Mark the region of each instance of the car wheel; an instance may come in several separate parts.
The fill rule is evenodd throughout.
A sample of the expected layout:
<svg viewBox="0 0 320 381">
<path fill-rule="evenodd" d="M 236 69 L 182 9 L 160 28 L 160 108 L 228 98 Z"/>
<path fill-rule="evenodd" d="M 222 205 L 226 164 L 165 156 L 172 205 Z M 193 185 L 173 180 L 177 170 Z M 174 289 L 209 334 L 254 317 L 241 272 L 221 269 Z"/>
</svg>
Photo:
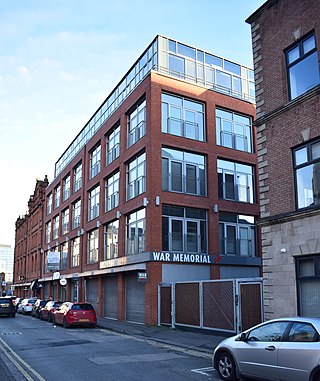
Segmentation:
<svg viewBox="0 0 320 381">
<path fill-rule="evenodd" d="M 66 318 L 64 318 L 63 321 L 63 326 L 64 328 L 68 328 L 69 326 L 66 320 Z"/>
<path fill-rule="evenodd" d="M 237 380 L 235 363 L 231 354 L 227 352 L 223 352 L 219 354 L 218 359 L 218 372 L 221 378 L 226 381 L 233 381 Z"/>
</svg>

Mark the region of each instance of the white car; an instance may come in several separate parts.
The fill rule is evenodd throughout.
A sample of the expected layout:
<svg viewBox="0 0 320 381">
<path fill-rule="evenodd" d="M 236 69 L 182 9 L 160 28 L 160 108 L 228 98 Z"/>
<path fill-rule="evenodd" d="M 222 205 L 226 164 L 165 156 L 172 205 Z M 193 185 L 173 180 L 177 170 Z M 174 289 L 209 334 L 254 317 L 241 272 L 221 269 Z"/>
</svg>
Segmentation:
<svg viewBox="0 0 320 381">
<path fill-rule="evenodd" d="M 270 320 L 247 330 L 242 333 L 224 340 L 216 347 L 213 357 L 213 366 L 218 372 L 222 380 L 227 381 L 234 381 L 240 378 L 247 378 L 255 380 L 262 380 L 277 381 L 281 380 L 292 381 L 320 381 L 320 318 L 289 317 Z"/>
<path fill-rule="evenodd" d="M 32 308 L 37 299 L 33 299 L 29 298 L 31 299 L 23 299 L 18 308 L 17 312 L 21 314 L 31 314 Z"/>
</svg>

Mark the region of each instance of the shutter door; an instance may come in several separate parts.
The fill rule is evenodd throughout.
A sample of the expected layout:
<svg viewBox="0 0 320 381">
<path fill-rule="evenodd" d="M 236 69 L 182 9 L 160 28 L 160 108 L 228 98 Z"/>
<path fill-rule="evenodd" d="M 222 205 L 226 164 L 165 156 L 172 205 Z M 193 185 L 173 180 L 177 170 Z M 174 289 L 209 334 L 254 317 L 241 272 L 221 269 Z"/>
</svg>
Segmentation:
<svg viewBox="0 0 320 381">
<path fill-rule="evenodd" d="M 98 310 L 97 298 L 98 296 L 98 280 L 96 279 L 88 279 L 86 282 L 86 288 L 87 298 L 87 302 L 91 303 L 97 314 Z"/>
<path fill-rule="evenodd" d="M 109 318 L 118 319 L 118 278 L 115 276 L 111 277 L 107 277 L 105 278 L 104 289 L 104 316 Z"/>
<path fill-rule="evenodd" d="M 128 321 L 145 324 L 145 283 L 137 281 L 137 273 L 135 273 L 126 275 L 126 321 Z"/>
</svg>

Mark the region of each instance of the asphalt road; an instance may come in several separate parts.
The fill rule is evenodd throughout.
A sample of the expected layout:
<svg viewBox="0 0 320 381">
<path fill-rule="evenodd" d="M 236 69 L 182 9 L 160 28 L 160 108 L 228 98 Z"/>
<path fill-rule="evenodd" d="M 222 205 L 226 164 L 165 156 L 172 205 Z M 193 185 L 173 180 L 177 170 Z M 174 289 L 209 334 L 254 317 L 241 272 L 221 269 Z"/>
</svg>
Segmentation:
<svg viewBox="0 0 320 381">
<path fill-rule="evenodd" d="M 0 381 L 8 381 L 56 381 L 60 379 L 83 381 L 121 381 L 151 380 L 156 381 L 215 381 L 219 380 L 217 373 L 212 369 L 210 358 L 204 354 L 192 352 L 171 346 L 169 347 L 145 338 L 126 335 L 96 328 L 96 329 L 75 328 L 67 329 L 27 316 L 16 315 L 16 318 L 0 318 Z"/>
</svg>

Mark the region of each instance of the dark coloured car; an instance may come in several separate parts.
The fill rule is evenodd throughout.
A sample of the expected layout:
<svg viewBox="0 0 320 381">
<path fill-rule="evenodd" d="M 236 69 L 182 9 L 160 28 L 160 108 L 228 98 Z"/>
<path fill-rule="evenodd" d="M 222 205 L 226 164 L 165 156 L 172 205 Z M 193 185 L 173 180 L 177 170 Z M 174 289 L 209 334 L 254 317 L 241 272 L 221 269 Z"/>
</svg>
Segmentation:
<svg viewBox="0 0 320 381">
<path fill-rule="evenodd" d="M 0 316 L 16 317 L 15 316 L 16 314 L 16 310 L 13 302 L 11 298 L 4 297 L 0 297 Z"/>
<path fill-rule="evenodd" d="M 50 322 L 52 322 L 52 318 L 53 314 L 56 309 L 57 308 L 61 306 L 62 302 L 63 301 L 48 301 L 44 308 L 42 308 L 39 314 L 40 316 L 39 315 L 40 320 L 46 320 Z"/>
<path fill-rule="evenodd" d="M 71 326 L 87 326 L 96 327 L 97 321 L 96 313 L 93 307 L 90 303 L 84 302 L 74 302 L 76 303 L 68 302 L 64 302 L 53 314 L 53 324 L 59 324 L 63 325 L 63 327 L 67 328 Z"/>
<path fill-rule="evenodd" d="M 35 303 L 32 308 L 31 315 L 33 317 L 40 318 L 40 312 L 42 308 L 44 308 L 48 301 L 48 300 L 37 299 Z"/>
</svg>

